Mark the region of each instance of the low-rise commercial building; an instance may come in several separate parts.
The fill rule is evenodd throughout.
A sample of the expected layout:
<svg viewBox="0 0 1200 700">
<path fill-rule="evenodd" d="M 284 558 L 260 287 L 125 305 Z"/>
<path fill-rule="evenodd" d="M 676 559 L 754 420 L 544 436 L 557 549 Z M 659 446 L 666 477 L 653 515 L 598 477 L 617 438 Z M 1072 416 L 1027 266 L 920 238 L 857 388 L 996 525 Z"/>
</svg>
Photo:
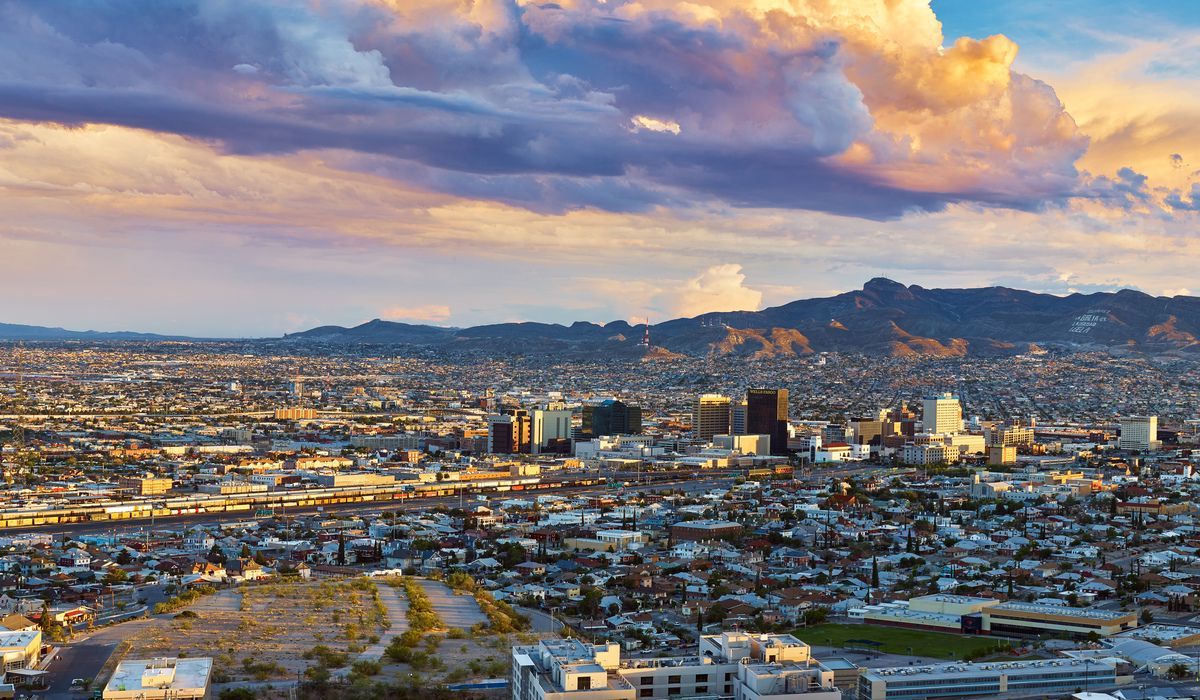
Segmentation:
<svg viewBox="0 0 1200 700">
<path fill-rule="evenodd" d="M 375 450 L 387 450 L 391 451 L 408 450 L 419 450 L 421 446 L 421 436 L 416 434 L 394 434 L 390 435 L 357 435 L 350 438 L 351 446 Z"/>
<path fill-rule="evenodd" d="M 1118 610 L 1106 610 L 1095 608 L 1081 608 L 1010 601 L 985 608 L 983 612 L 983 631 L 995 634 L 1041 635 L 1051 633 L 1064 633 L 1071 636 L 1084 637 L 1093 632 L 1103 637 L 1109 636 L 1137 627 L 1137 613 Z"/>
<path fill-rule="evenodd" d="M 1161 623 L 1152 623 L 1121 633 L 1118 637 L 1124 639 L 1137 639 L 1173 649 L 1200 645 L 1200 628 L 1187 626 Z"/>
<path fill-rule="evenodd" d="M 629 551 L 639 549 L 649 541 L 649 536 L 639 531 L 621 530 L 598 530 L 593 537 L 584 537 L 568 538 L 563 541 L 563 547 L 570 550 L 603 551 L 608 552 Z"/>
<path fill-rule="evenodd" d="M 734 522 L 714 520 L 696 520 L 676 523 L 671 526 L 671 535 L 674 539 L 705 542 L 727 539 L 737 536 L 742 532 L 743 528 L 741 524 Z"/>
<path fill-rule="evenodd" d="M 1110 688 L 1118 684 L 1118 662 L 1111 660 L 1054 659 L 1056 660 L 970 664 L 966 663 L 869 669 L 859 679 L 858 700 L 916 700 L 921 698 L 995 696 L 1008 693 L 1026 695 L 1047 695 L 1072 692 L 1079 690 Z"/>
<path fill-rule="evenodd" d="M 755 435 L 733 434 L 731 435 L 714 435 L 712 441 L 714 446 L 747 455 L 770 455 L 770 435 Z"/>
<path fill-rule="evenodd" d="M 396 481 L 394 476 L 367 472 L 352 472 L 350 473 L 322 474 L 315 475 L 316 482 L 323 487 L 392 486 Z"/>
<path fill-rule="evenodd" d="M 212 658 L 198 657 L 194 658 L 161 658 L 146 660 L 127 660 L 120 663 L 102 692 L 102 700 L 200 700 L 206 697 L 213 663 Z"/>
<path fill-rule="evenodd" d="M 172 479 L 167 477 L 120 477 L 118 481 L 118 488 L 132 495 L 161 495 L 169 491 L 173 485 Z"/>
<path fill-rule="evenodd" d="M 1088 637 L 1092 632 L 1105 638 L 1137 627 L 1137 615 L 1133 612 L 1009 601 L 1005 603 L 993 598 L 943 594 L 934 594 L 913 598 L 905 603 L 892 603 L 868 607 L 862 617 L 868 623 L 952 632 L 1024 636 L 1050 634 L 1063 634 L 1074 637 Z"/>
<path fill-rule="evenodd" d="M 29 668 L 36 666 L 40 657 L 42 640 L 42 634 L 40 629 L 5 632 L 0 632 L 0 655 L 3 659 L 3 666 L 5 671 Z"/>
</svg>

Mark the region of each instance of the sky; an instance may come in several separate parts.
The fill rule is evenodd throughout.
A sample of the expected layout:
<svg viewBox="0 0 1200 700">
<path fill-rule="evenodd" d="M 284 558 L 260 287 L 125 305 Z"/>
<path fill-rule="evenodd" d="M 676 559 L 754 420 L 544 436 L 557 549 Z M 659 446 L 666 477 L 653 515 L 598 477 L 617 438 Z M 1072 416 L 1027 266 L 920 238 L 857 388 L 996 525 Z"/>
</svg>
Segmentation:
<svg viewBox="0 0 1200 700">
<path fill-rule="evenodd" d="M 1156 295 L 1200 294 L 1200 3 L 1185 1 L 1025 0 L 648 0 L 0 0 L 0 262 L 0 321 L 82 329 L 147 331 L 215 337 L 274 336 L 326 324 L 354 325 L 374 318 L 457 326 L 509 321 L 659 320 L 711 311 L 754 309 L 854 289 L 875 275 L 929 287 L 1004 285 L 1058 294 L 1134 288 Z"/>
</svg>

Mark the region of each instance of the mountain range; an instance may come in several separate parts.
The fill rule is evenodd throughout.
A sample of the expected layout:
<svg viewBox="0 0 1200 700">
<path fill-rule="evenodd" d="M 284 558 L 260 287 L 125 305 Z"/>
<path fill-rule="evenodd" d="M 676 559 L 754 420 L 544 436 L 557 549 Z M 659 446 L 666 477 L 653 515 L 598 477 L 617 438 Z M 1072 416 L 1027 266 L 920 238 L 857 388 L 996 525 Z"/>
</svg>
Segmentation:
<svg viewBox="0 0 1200 700">
<path fill-rule="evenodd" d="M 802 300 L 757 311 L 722 312 L 672 320 L 650 326 L 651 346 L 641 345 L 644 329 L 619 320 L 605 324 L 578 322 L 572 324 L 510 323 L 461 328 L 446 328 L 375 320 L 350 328 L 326 326 L 287 336 L 289 342 L 398 343 L 498 352 L 531 352 L 548 351 L 606 356 L 672 357 L 679 356 L 731 355 L 758 358 L 802 355 L 821 352 L 859 352 L 884 356 L 918 356 L 1013 355 L 1048 347 L 1083 350 L 1108 349 L 1118 352 L 1200 353 L 1200 298 L 1188 296 L 1157 297 L 1133 290 L 1057 296 L 1001 287 L 961 289 L 929 289 L 876 277 L 859 289 L 831 297 Z"/>
<path fill-rule="evenodd" d="M 618 321 L 601 324 L 580 321 L 569 325 L 523 322 L 452 328 L 375 320 L 354 327 L 324 326 L 284 336 L 282 342 L 300 344 L 398 344 L 494 354 L 555 353 L 570 357 L 657 358 L 718 355 L 763 358 L 830 352 L 858 352 L 882 356 L 997 356 L 1018 354 L 1045 348 L 1162 354 L 1200 354 L 1200 298 L 1188 296 L 1158 297 L 1132 290 L 1058 296 L 1001 287 L 934 290 L 876 277 L 859 289 L 830 297 L 800 300 L 758 311 L 709 313 L 650 325 L 650 346 L 642 344 L 645 327 Z M 0 324 L 0 340 L 162 340 L 179 338 L 137 333 L 104 333 Z"/>
<path fill-rule="evenodd" d="M 172 340 L 196 340 L 191 338 L 127 331 L 105 332 L 89 330 L 85 331 L 68 330 L 61 328 L 19 324 L 0 323 L 0 341 L 48 341 L 81 340 L 161 341 Z"/>
</svg>

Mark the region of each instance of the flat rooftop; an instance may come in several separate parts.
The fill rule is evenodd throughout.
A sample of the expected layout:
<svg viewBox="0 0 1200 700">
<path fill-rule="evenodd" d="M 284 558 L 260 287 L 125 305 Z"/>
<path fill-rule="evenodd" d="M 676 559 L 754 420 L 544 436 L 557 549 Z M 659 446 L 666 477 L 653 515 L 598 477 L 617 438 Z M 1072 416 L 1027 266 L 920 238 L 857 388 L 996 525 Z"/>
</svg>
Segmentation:
<svg viewBox="0 0 1200 700">
<path fill-rule="evenodd" d="M 674 523 L 673 527 L 683 527 L 697 529 L 717 529 L 734 527 L 739 528 L 743 527 L 740 523 L 729 521 L 706 519 L 701 520 L 683 521 Z"/>
<path fill-rule="evenodd" d="M 202 694 L 208 685 L 214 659 L 203 657 L 194 658 L 164 658 L 123 661 L 118 665 L 104 690 L 104 697 L 125 697 L 124 693 L 136 693 L 155 690 L 187 691 L 191 694 Z"/>
<path fill-rule="evenodd" d="M 867 610 L 866 615 L 867 619 L 883 617 L 916 623 L 921 622 L 961 625 L 962 616 L 958 615 L 908 610 L 904 608 L 887 608 L 876 610 Z"/>
<path fill-rule="evenodd" d="M 1145 640 L 1155 639 L 1167 642 L 1194 636 L 1200 634 L 1200 628 L 1160 623 L 1153 623 L 1118 634 L 1117 637 Z"/>
<path fill-rule="evenodd" d="M 26 648 L 41 636 L 41 631 L 6 631 L 0 633 L 0 648 Z"/>
<path fill-rule="evenodd" d="M 1116 610 L 1106 610 L 1094 608 L 1086 608 L 1008 601 L 985 609 L 985 613 L 1008 612 L 1022 612 L 1069 617 L 1103 620 L 1114 620 L 1124 618 L 1134 614 L 1126 611 Z"/>
<path fill-rule="evenodd" d="M 949 594 L 930 594 L 932 595 L 921 596 L 913 598 L 909 601 L 930 601 L 955 604 L 975 604 L 997 602 L 994 598 Z"/>
<path fill-rule="evenodd" d="M 862 676 L 871 681 L 888 681 L 912 680 L 931 681 L 975 677 L 997 677 L 1001 675 L 1016 677 L 1033 675 L 1078 673 L 1117 670 L 1114 663 L 1103 660 L 1063 659 L 984 663 L 970 664 L 966 663 L 923 666 L 909 666 L 869 669 Z"/>
</svg>

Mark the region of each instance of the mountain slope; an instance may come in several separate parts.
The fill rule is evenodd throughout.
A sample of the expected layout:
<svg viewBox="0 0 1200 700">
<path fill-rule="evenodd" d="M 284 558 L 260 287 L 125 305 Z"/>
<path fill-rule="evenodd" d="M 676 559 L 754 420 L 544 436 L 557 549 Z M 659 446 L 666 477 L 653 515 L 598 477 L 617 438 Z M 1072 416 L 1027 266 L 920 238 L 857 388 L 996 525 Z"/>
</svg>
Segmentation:
<svg viewBox="0 0 1200 700">
<path fill-rule="evenodd" d="M 1001 287 L 962 289 L 927 289 L 877 277 L 856 290 L 830 297 L 800 300 L 758 311 L 711 313 L 666 321 L 650 327 L 651 347 L 642 345 L 645 328 L 620 321 L 601 324 L 580 321 L 569 325 L 526 322 L 452 328 L 374 320 L 354 327 L 324 326 L 285 336 L 281 341 L 290 344 L 402 344 L 481 354 L 552 354 L 566 358 L 652 360 L 688 356 L 732 356 L 755 360 L 830 352 L 853 352 L 892 357 L 943 357 L 1011 355 L 1026 352 L 1036 347 L 1121 352 L 1188 354 L 1200 353 L 1200 297 L 1156 297 L 1135 291 L 1057 296 Z M 0 341 L 59 341 L 63 340 L 130 341 L 187 340 L 179 337 L 140 333 L 80 331 L 0 323 Z"/>
<path fill-rule="evenodd" d="M 731 355 L 757 359 L 829 351 L 860 352 L 884 356 L 925 356 L 1004 355 L 1025 352 L 1036 346 L 1157 353 L 1200 352 L 1200 297 L 1155 297 L 1133 290 L 1062 297 L 1000 287 L 964 289 L 926 289 L 876 277 L 857 290 L 826 298 L 806 299 L 758 311 L 715 313 L 667 321 L 650 327 L 653 345 L 671 355 Z M 603 325 L 578 321 L 574 324 L 510 323 L 455 329 L 374 321 L 354 328 L 325 327 L 287 336 L 293 341 L 404 343 L 453 346 L 458 349 L 502 353 L 549 352 L 614 357 L 648 355 L 641 343 L 644 328 L 619 321 Z"/>
<path fill-rule="evenodd" d="M 62 328 L 17 324 L 0 323 L 0 341 L 50 341 L 73 340 L 135 340 L 150 341 L 173 340 L 186 340 L 182 337 L 124 331 L 113 332 L 83 331 L 66 330 Z"/>
</svg>

